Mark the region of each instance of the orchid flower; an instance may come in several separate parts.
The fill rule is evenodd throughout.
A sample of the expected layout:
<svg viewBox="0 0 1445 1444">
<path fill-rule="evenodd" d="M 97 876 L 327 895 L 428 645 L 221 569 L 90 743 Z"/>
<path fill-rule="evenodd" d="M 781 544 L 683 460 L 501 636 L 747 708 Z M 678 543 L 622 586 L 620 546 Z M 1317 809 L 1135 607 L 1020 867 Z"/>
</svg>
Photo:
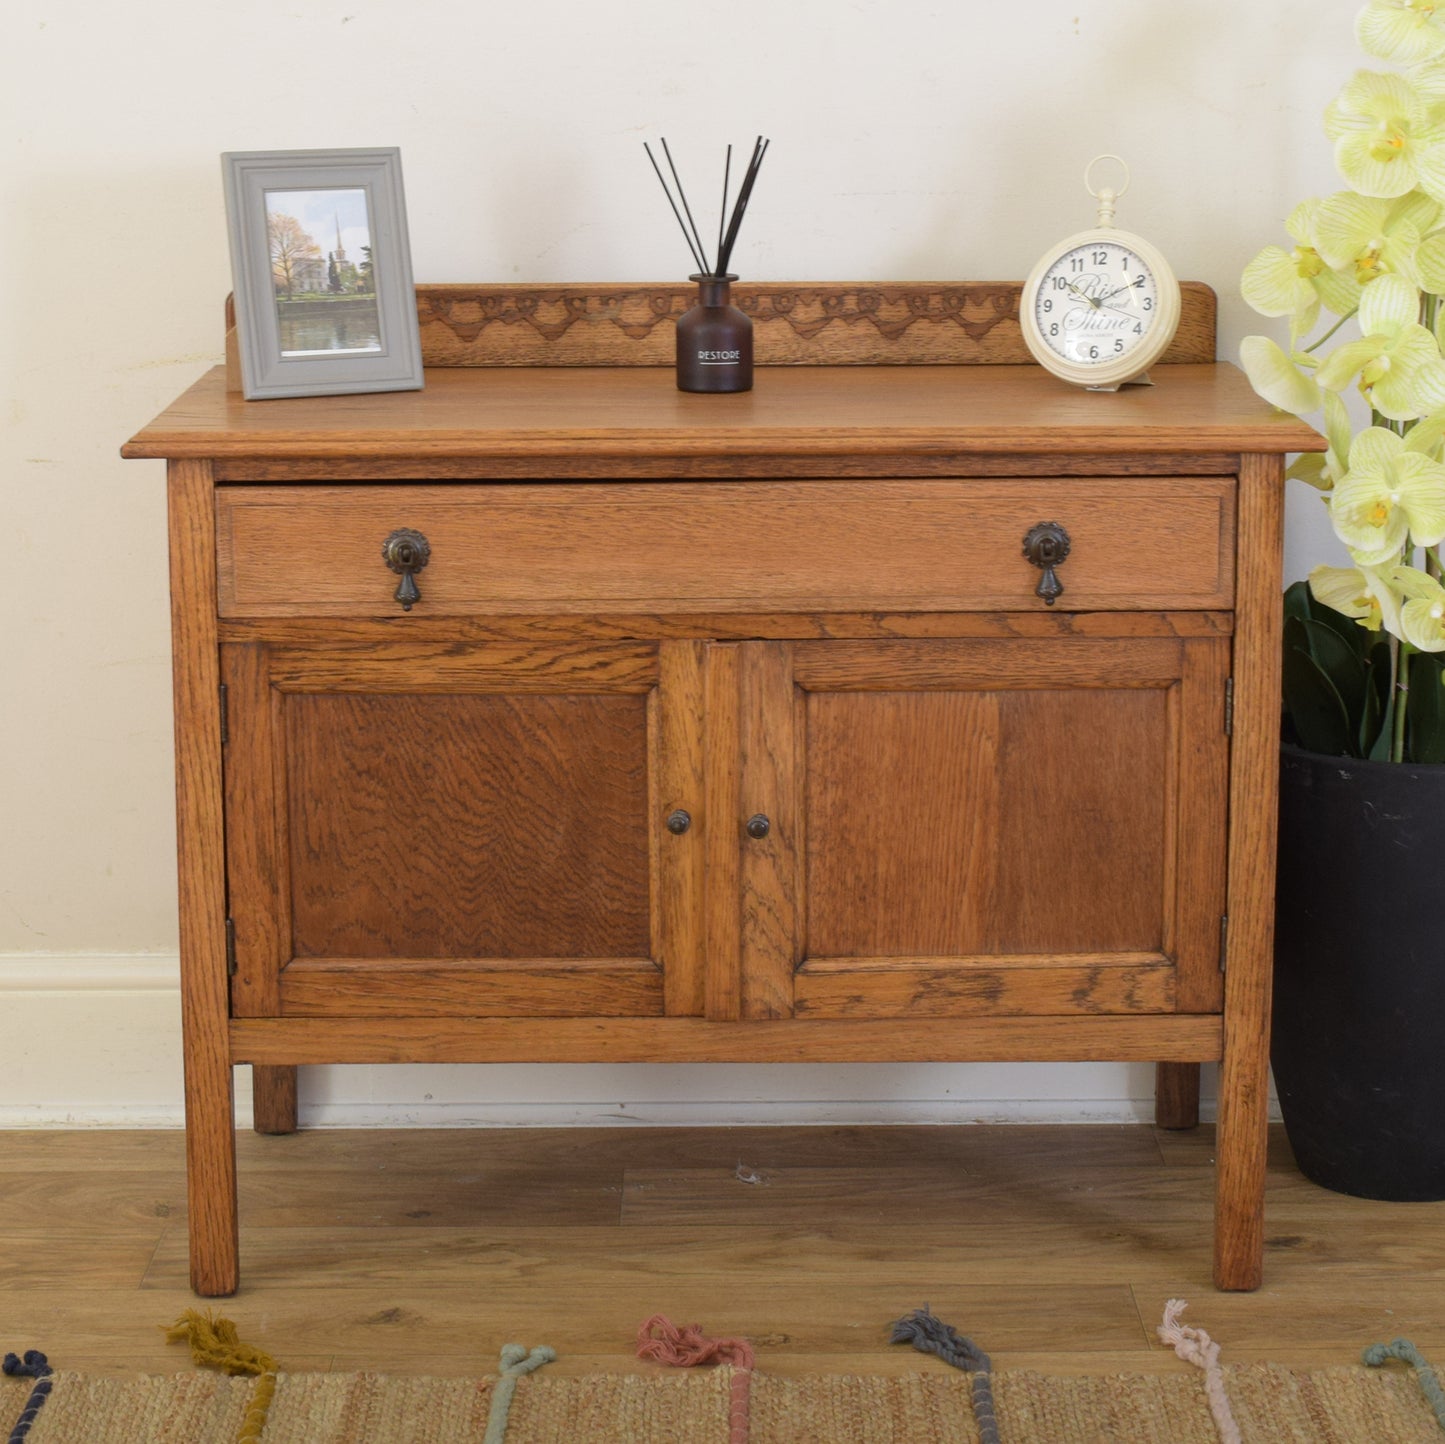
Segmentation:
<svg viewBox="0 0 1445 1444">
<path fill-rule="evenodd" d="M 1445 53 L 1445 9 L 1435 0 L 1369 0 L 1357 17 L 1356 32 L 1360 44 L 1367 53 L 1380 59 L 1405 65 L 1413 65 Z"/>
<path fill-rule="evenodd" d="M 1400 612 L 1400 631 L 1406 641 L 1421 651 L 1434 652 L 1445 651 L 1445 589 L 1437 579 L 1418 569 L 1406 566 L 1391 568 L 1390 579 L 1393 586 L 1405 600 Z"/>
<path fill-rule="evenodd" d="M 1359 388 L 1374 410 L 1392 420 L 1411 420 L 1427 412 L 1445 408 L 1445 366 L 1438 343 L 1430 331 L 1418 323 L 1419 292 L 1401 276 L 1385 274 L 1363 289 L 1358 318 L 1363 337 L 1340 346 L 1318 367 L 1318 385 L 1339 392 L 1358 375 Z"/>
<path fill-rule="evenodd" d="M 1437 200 L 1445 201 L 1445 116 L 1401 75 L 1360 70 L 1325 110 L 1325 134 L 1335 142 L 1335 162 L 1349 185 L 1366 197 L 1401 197 L 1418 186 Z"/>
<path fill-rule="evenodd" d="M 1357 619 L 1368 630 L 1378 632 L 1383 628 L 1396 632 L 1399 621 L 1399 605 L 1388 580 L 1374 569 L 1333 567 L 1320 565 L 1311 570 L 1308 578 L 1310 589 L 1316 599 L 1344 615 Z"/>
<path fill-rule="evenodd" d="M 1434 546 L 1445 538 L 1445 465 L 1409 448 L 1398 435 L 1379 426 L 1361 430 L 1351 445 L 1348 471 L 1334 489 L 1330 503 L 1331 520 L 1337 536 L 1350 548 L 1355 563 L 1362 567 L 1378 567 L 1397 561 L 1409 540 L 1421 546 Z"/>
<path fill-rule="evenodd" d="M 1263 316 L 1291 316 L 1292 333 L 1297 336 L 1307 332 L 1315 323 L 1321 302 L 1336 315 L 1345 315 L 1358 305 L 1361 285 L 1355 276 L 1342 272 L 1342 264 L 1324 257 L 1315 240 L 1316 218 L 1322 204 L 1317 198 L 1300 203 L 1286 220 L 1285 229 L 1298 244 L 1289 252 L 1278 246 L 1267 246 L 1250 262 L 1243 273 L 1241 290 L 1245 300 Z"/>
<path fill-rule="evenodd" d="M 1273 340 L 1260 336 L 1248 336 L 1240 344 L 1241 365 L 1256 392 L 1278 408 L 1302 416 L 1317 410 L 1323 402 L 1321 388 L 1314 378 L 1301 370 L 1301 366 L 1314 360 L 1299 353 L 1289 355 Z"/>
<path fill-rule="evenodd" d="M 1313 219 L 1313 236 L 1320 256 L 1328 267 L 1347 271 L 1357 283 L 1364 284 L 1385 273 L 1399 273 L 1419 285 L 1414 258 L 1422 238 L 1436 225 L 1441 213 L 1441 204 L 1416 190 L 1394 200 L 1363 196 L 1344 190 L 1318 203 Z M 1356 305 L 1360 294 L 1357 288 L 1354 293 Z"/>
</svg>

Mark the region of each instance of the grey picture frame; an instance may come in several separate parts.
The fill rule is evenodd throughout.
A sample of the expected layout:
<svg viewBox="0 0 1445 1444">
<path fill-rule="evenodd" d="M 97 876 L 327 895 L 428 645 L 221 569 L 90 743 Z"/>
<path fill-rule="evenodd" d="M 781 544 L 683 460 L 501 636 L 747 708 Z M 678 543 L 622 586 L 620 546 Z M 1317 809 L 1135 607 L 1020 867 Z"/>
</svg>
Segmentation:
<svg viewBox="0 0 1445 1444">
<path fill-rule="evenodd" d="M 222 158 L 242 389 L 246 400 L 420 389 L 424 381 L 399 148 L 226 152 Z M 278 197 L 321 203 L 330 193 L 353 214 L 363 208 L 365 237 L 364 260 L 354 261 L 345 253 L 341 218 L 336 216 L 335 248 L 327 253 L 292 217 L 278 213 Z M 304 263 L 276 254 L 278 222 L 285 222 L 308 243 L 292 245 L 307 267 L 305 284 L 319 289 L 295 294 L 295 275 Z M 345 294 L 370 285 L 370 294 Z M 343 344 L 348 327 L 358 338 Z"/>
</svg>

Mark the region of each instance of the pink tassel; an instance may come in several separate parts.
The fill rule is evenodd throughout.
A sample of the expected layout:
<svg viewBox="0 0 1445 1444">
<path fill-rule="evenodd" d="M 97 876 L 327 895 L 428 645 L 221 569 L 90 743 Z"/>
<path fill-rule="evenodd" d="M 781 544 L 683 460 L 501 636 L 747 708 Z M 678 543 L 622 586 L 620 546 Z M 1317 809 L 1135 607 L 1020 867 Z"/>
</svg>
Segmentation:
<svg viewBox="0 0 1445 1444">
<path fill-rule="evenodd" d="M 1178 1317 L 1188 1305 L 1184 1300 L 1169 1300 L 1166 1306 L 1161 1326 L 1156 1331 L 1163 1342 L 1173 1347 L 1178 1357 L 1204 1371 L 1206 1394 L 1221 1444 L 1241 1444 L 1241 1435 L 1230 1406 L 1219 1361 L 1220 1348 L 1206 1332 L 1179 1325 Z"/>
<path fill-rule="evenodd" d="M 639 1357 L 672 1366 L 687 1367 L 711 1363 L 730 1363 L 734 1369 L 730 1390 L 729 1419 L 729 1444 L 748 1444 L 750 1425 L 750 1387 L 755 1354 L 746 1339 L 708 1339 L 703 1334 L 700 1325 L 690 1325 L 680 1329 L 664 1316 L 655 1315 L 644 1323 L 639 1330 L 637 1352 Z"/>
</svg>

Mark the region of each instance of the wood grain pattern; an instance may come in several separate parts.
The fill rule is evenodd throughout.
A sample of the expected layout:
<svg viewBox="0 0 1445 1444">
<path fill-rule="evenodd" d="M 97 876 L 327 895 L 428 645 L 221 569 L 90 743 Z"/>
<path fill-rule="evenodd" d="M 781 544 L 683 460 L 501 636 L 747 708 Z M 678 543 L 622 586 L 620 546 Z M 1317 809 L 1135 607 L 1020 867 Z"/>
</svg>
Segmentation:
<svg viewBox="0 0 1445 1444">
<path fill-rule="evenodd" d="M 1017 322 L 1022 286 L 1017 282 L 797 283 L 744 281 L 733 285 L 733 303 L 753 319 L 756 365 L 799 365 L 1032 363 Z M 624 284 L 426 285 L 416 287 L 424 365 L 429 367 L 504 366 L 671 366 L 674 360 L 674 322 L 697 301 L 697 286 L 681 283 Z M 1213 361 L 1216 300 L 1212 289 L 1196 281 L 1181 284 L 1181 325 L 1164 358 L 1165 362 Z"/>
<path fill-rule="evenodd" d="M 362 695 L 291 695 L 287 711 L 293 947 L 297 957 L 620 958 L 647 956 L 650 948 L 646 705 L 641 697 L 569 695 Z"/>
<path fill-rule="evenodd" d="M 293 1066 L 260 1066 L 252 1067 L 253 1127 L 258 1134 L 283 1135 L 295 1133 L 298 1123 L 298 1070 Z"/>
<path fill-rule="evenodd" d="M 1167 829 L 1170 799 L 1179 784 L 1167 752 L 1167 691 L 1163 689 L 1052 690 L 1011 692 L 1001 697 L 998 860 L 983 950 L 993 952 L 1126 952 L 1162 950 L 1176 901 L 1164 889 L 1164 857 L 1187 842 Z M 1097 659 L 1103 683 L 1110 665 L 1102 653 Z M 1218 838 L 1197 840 L 1218 847 Z"/>
<path fill-rule="evenodd" d="M 381 558 L 381 541 L 398 525 L 422 531 L 432 545 L 414 618 L 473 612 L 589 613 L 600 610 L 1045 610 L 1036 593 L 1040 573 L 1022 555 L 1023 536 L 1036 522 L 1056 519 L 1068 529 L 1073 549 L 1060 570 L 1070 611 L 1228 609 L 1233 599 L 1233 481 L 1214 477 L 1179 481 L 1120 477 L 1089 479 L 1020 479 L 1004 487 L 986 481 L 752 482 L 705 488 L 679 483 L 478 487 L 417 486 L 286 489 L 232 487 L 217 496 L 222 616 L 399 616 L 394 577 Z"/>
<path fill-rule="evenodd" d="M 1067 459 L 1082 454 L 1282 453 L 1319 447 L 1319 433 L 1259 399 L 1236 368 L 1219 364 L 1156 367 L 1156 385 L 1108 395 L 1077 391 L 1037 367 L 803 367 L 772 370 L 752 392 L 726 397 L 680 394 L 669 370 L 596 368 L 575 370 L 487 369 L 433 371 L 423 391 L 247 402 L 226 393 L 222 371 L 212 371 L 124 447 L 122 455 L 246 460 L 371 459 L 423 465 L 435 457 L 534 464 L 536 476 L 556 478 L 583 452 L 595 463 L 589 474 L 624 478 L 630 458 L 643 458 L 650 469 L 663 459 L 709 458 L 714 467 L 734 456 L 771 456 L 778 476 L 789 458 L 896 457 L 933 453 L 1029 455 L 1037 470 L 1067 471 Z"/>
<path fill-rule="evenodd" d="M 1241 559 L 1238 627 L 1234 650 L 1234 726 L 1231 761 L 1228 860 L 1229 935 L 1225 983 L 1225 1048 L 1220 1080 L 1219 1145 L 1215 1224 L 1215 1283 L 1223 1290 L 1253 1290 L 1262 1282 L 1264 1234 L 1263 1205 L 1267 1127 L 1268 1048 L 1270 1032 L 1282 615 L 1280 602 L 1283 513 L 1282 463 L 1277 457 L 1244 457 L 1240 480 L 1239 520 Z"/>
<path fill-rule="evenodd" d="M 790 479 L 1011 477 L 1066 472 L 1074 476 L 1151 475 L 1237 475 L 1238 454 L 1206 452 L 1174 453 L 1096 453 L 1061 455 L 1042 465 L 1037 456 L 931 448 L 925 453 L 848 454 L 818 457 L 736 453 L 725 456 L 648 457 L 638 454 L 620 458 L 592 451 L 574 453 L 563 467 L 520 458 L 493 455 L 482 459 L 436 455 L 421 457 L 329 457 L 322 469 L 312 460 L 224 458 L 213 464 L 218 482 L 247 484 L 288 483 L 314 484 L 323 478 L 328 483 L 438 480 L 481 481 L 618 479 L 687 480 Z"/>
<path fill-rule="evenodd" d="M 206 463 L 177 461 L 168 468 L 172 650 L 175 705 L 177 820 L 189 1207 L 191 1220 L 191 1283 L 197 1293 L 212 1296 L 234 1293 L 239 1281 L 232 1063 L 226 1034 L 229 1005 L 225 934 L 226 894 L 214 555 L 214 518 L 211 475 Z"/>
<path fill-rule="evenodd" d="M 742 985 L 741 1016 L 752 1020 L 791 1017 L 793 971 L 800 957 L 799 916 L 801 898 L 798 837 L 797 748 L 794 734 L 795 704 L 790 647 L 781 642 L 758 642 L 741 646 L 741 696 L 739 738 L 741 778 L 735 836 L 742 853 L 739 868 Z M 756 815 L 770 820 L 767 836 L 757 839 L 746 833 L 745 823 Z"/>
<path fill-rule="evenodd" d="M 662 1013 L 662 974 L 651 958 L 511 958 L 439 963 L 430 959 L 388 955 L 377 958 L 298 959 L 284 972 L 280 990 L 284 1016 L 390 1019 L 397 1016 L 546 1017 L 653 1015 Z"/>
<path fill-rule="evenodd" d="M 742 648 L 735 644 L 713 644 L 705 653 L 705 814 L 707 821 L 704 836 L 706 888 L 704 903 L 705 977 L 704 990 L 705 1016 L 710 1021 L 739 1020 L 742 1015 L 742 910 L 740 905 L 742 822 Z"/>
<path fill-rule="evenodd" d="M 707 648 L 701 641 L 674 641 L 658 646 L 659 682 L 648 723 L 652 742 L 650 807 L 652 820 L 654 890 L 652 900 L 653 955 L 662 967 L 667 1014 L 683 1016 L 704 1014 L 706 1006 L 706 839 L 710 823 L 705 770 Z M 666 829 L 666 819 L 679 808 L 691 816 L 691 825 L 680 835 Z"/>
<path fill-rule="evenodd" d="M 461 645 L 403 642 L 393 636 L 382 642 L 370 642 L 357 646 L 337 645 L 292 652 L 277 648 L 269 659 L 272 684 L 291 693 L 351 690 L 375 695 L 440 693 L 458 695 L 485 693 L 516 695 L 575 693 L 647 693 L 659 679 L 656 648 L 649 645 L 608 645 L 585 641 L 560 642 L 545 646 Z"/>
<path fill-rule="evenodd" d="M 221 642 L 274 641 L 279 647 L 331 651 L 358 643 L 372 650 L 406 638 L 408 647 L 428 648 L 501 641 L 566 642 L 586 639 L 590 647 L 608 639 L 687 640 L 811 639 L 1032 638 L 1228 637 L 1233 631 L 1233 613 L 1211 611 L 1159 613 L 1081 613 L 1044 611 L 1034 612 L 947 613 L 833 612 L 822 614 L 772 613 L 691 613 L 682 616 L 595 613 L 585 617 L 536 615 L 481 617 L 357 619 L 309 618 L 222 619 L 217 626 Z"/>
<path fill-rule="evenodd" d="M 1226 733 L 1226 684 L 1231 663 L 1230 647 L 1226 642 L 1199 639 L 1182 644 L 1183 680 L 1177 695 L 1178 790 L 1176 828 L 1182 842 L 1173 883 L 1176 929 L 1172 950 L 1178 961 L 1179 981 L 1178 1006 L 1185 1012 L 1214 1011 L 1222 1006 L 1221 921 L 1226 909 L 1226 848 L 1218 842 L 1228 836 L 1229 778 L 1229 739 Z"/>
<path fill-rule="evenodd" d="M 906 1019 L 981 1016 L 1035 1016 L 1041 1014 L 1146 1014 L 1172 1011 L 1175 997 L 1175 969 L 1168 959 L 1124 967 L 1114 958 L 1099 966 L 1050 965 L 995 967 L 990 959 L 951 958 L 933 966 L 898 966 L 893 958 L 884 966 L 869 966 L 870 959 L 812 959 L 796 977 L 795 1014 L 807 1018 L 883 1018 Z"/>
<path fill-rule="evenodd" d="M 1198 1064 L 1161 1062 L 1156 1067 L 1155 1098 L 1155 1122 L 1157 1127 L 1170 1130 L 1185 1130 L 1197 1128 L 1199 1121 L 1201 1071 Z"/>
<path fill-rule="evenodd" d="M 1217 1061 L 1224 1032 L 1219 1015 L 1127 1015 L 893 1020 L 750 1020 L 677 1018 L 541 1019 L 392 1018 L 383 1026 L 370 1019 L 237 1019 L 231 1023 L 232 1052 L 237 1062 L 267 1063 L 570 1062 L 716 1062 L 1155 1061 L 1162 1055 L 1183 1061 Z"/>
<path fill-rule="evenodd" d="M 805 892 L 808 960 L 838 956 L 965 954 L 982 950 L 984 923 L 995 889 L 1000 798 L 998 782 L 998 698 L 989 692 L 907 692 L 884 656 L 874 663 L 897 692 L 807 692 L 806 812 L 808 840 Z"/>
<path fill-rule="evenodd" d="M 234 974 L 230 983 L 231 1009 L 236 1016 L 274 1016 L 280 1013 L 279 976 L 292 955 L 291 875 L 285 745 L 285 699 L 271 684 L 268 649 L 257 644 L 223 646 L 221 653 L 221 674 L 226 687 L 225 802 L 228 820 L 226 857 L 229 913 L 233 926 Z"/>
<path fill-rule="evenodd" d="M 1026 645 L 1003 639 L 840 640 L 799 642 L 793 647 L 794 673 L 799 685 L 809 690 L 858 692 L 984 690 L 1001 692 L 1037 690 L 1041 682 L 1058 691 L 1102 689 L 1158 688 L 1171 685 L 1180 676 L 1180 643 L 1162 638 L 1121 639 L 1106 647 L 1087 637 L 1041 638 Z"/>
</svg>

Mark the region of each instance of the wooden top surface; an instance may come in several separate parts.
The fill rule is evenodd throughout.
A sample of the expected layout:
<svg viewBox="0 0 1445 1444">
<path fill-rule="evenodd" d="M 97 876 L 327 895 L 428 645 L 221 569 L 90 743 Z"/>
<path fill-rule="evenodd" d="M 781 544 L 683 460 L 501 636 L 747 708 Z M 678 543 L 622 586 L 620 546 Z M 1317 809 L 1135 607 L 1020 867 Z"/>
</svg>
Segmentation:
<svg viewBox="0 0 1445 1444">
<path fill-rule="evenodd" d="M 676 390 L 671 368 L 485 368 L 428 370 L 423 391 L 246 402 L 226 389 L 224 368 L 213 369 L 121 450 L 124 457 L 301 459 L 458 457 L 816 455 L 928 453 L 1287 452 L 1321 449 L 1324 440 L 1306 424 L 1259 399 L 1237 368 L 1220 363 L 1155 367 L 1153 387 L 1131 387 L 1117 393 L 1090 393 L 1069 386 L 1035 366 L 855 366 L 778 368 L 759 371 L 754 391 L 737 395 L 689 395 Z"/>
</svg>

